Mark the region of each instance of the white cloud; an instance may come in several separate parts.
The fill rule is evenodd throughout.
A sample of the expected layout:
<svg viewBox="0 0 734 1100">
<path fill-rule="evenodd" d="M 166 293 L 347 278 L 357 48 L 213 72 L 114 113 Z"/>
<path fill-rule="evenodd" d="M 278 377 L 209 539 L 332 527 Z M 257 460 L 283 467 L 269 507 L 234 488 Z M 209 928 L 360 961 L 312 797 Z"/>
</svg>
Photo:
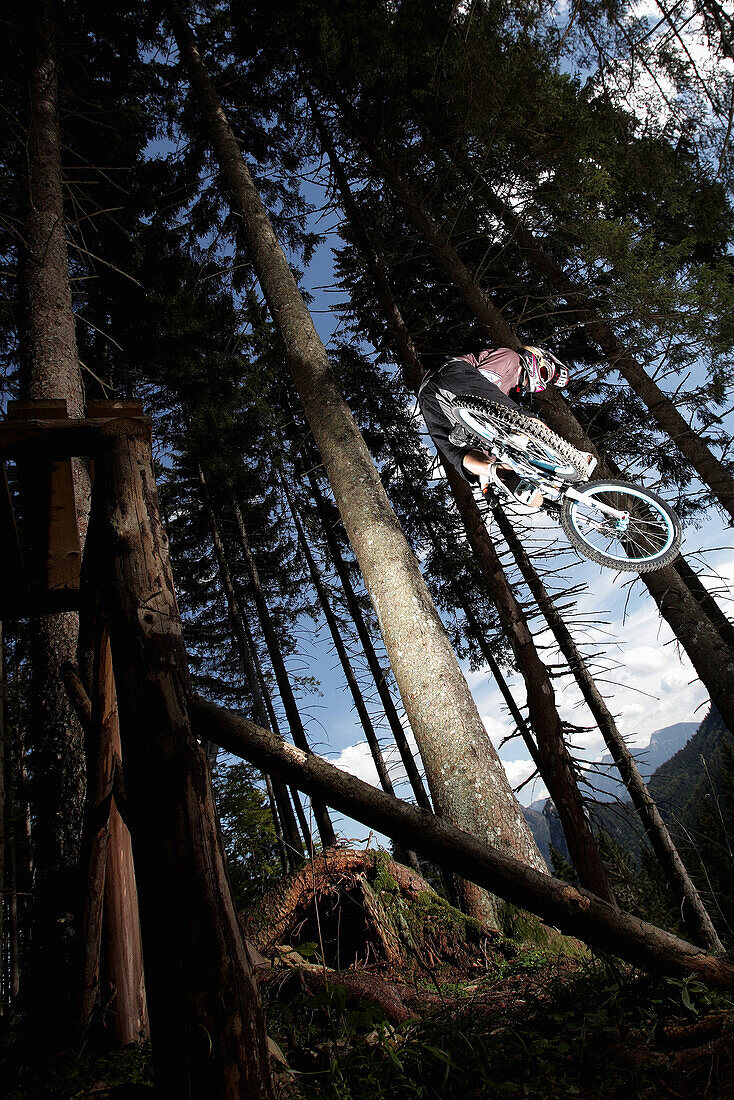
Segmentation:
<svg viewBox="0 0 734 1100">
<path fill-rule="evenodd" d="M 341 750 L 340 754 L 331 761 L 335 766 L 374 786 L 378 786 L 378 779 L 375 765 L 366 741 L 348 746 Z"/>
</svg>

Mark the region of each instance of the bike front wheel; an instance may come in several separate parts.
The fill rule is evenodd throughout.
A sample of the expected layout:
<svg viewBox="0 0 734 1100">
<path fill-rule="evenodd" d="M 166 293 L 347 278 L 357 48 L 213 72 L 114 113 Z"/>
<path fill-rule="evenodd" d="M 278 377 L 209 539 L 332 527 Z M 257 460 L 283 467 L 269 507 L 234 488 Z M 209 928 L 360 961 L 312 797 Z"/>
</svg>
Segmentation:
<svg viewBox="0 0 734 1100">
<path fill-rule="evenodd" d="M 599 564 L 622 571 L 650 572 L 669 564 L 678 554 L 682 533 L 679 519 L 671 507 L 654 493 L 624 482 L 605 480 L 591 483 L 572 497 L 565 497 L 561 511 L 561 523 L 571 543 L 580 553 Z"/>
</svg>

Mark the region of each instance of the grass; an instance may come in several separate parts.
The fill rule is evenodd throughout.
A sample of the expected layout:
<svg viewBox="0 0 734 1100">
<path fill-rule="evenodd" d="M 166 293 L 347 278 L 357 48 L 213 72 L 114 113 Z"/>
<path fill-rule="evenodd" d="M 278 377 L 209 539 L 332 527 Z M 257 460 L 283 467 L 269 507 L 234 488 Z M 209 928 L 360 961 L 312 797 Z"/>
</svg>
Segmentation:
<svg viewBox="0 0 734 1100">
<path fill-rule="evenodd" d="M 271 1025 L 295 1074 L 295 1094 L 307 1100 L 400 1100 L 471 1100 L 485 1097 L 554 1100 L 577 1097 L 611 1100 L 681 1095 L 673 1089 L 666 1055 L 655 1049 L 655 1037 L 664 1024 L 695 1021 L 698 1014 L 733 1006 L 694 981 L 655 980 L 597 957 L 580 962 L 573 970 L 552 968 L 548 957 L 535 948 L 503 963 L 500 972 L 469 984 L 470 994 L 464 997 L 460 982 L 444 988 L 448 1007 L 431 1018 L 394 1029 L 377 1008 L 348 1008 L 343 989 L 334 988 L 291 1006 L 295 1018 L 290 1026 L 282 1007 L 274 1008 Z M 506 1001 L 497 1003 L 498 980 L 506 991 Z"/>
</svg>

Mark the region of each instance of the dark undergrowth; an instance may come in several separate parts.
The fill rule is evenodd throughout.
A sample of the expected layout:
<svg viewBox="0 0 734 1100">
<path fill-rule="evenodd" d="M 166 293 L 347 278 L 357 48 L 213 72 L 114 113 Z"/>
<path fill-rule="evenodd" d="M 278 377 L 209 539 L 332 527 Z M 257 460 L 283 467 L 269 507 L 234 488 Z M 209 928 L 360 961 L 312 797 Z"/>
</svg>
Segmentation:
<svg viewBox="0 0 734 1100">
<path fill-rule="evenodd" d="M 149 1044 L 117 1052 L 100 1054 L 83 1053 L 77 1056 L 59 1058 L 57 1064 L 38 1071 L 31 1061 L 14 1074 L 14 1080 L 6 1081 L 6 1089 L 0 1089 L 3 1100 L 144 1100 L 155 1096 L 152 1080 L 152 1062 Z"/>
<path fill-rule="evenodd" d="M 318 996 L 270 1006 L 270 1031 L 279 1041 L 291 1071 L 290 1095 L 310 1100 L 367 1100 L 404 1097 L 425 1100 L 470 1100 L 487 1097 L 567 1098 L 709 1098 L 734 1096 L 734 1020 L 732 1000 L 711 993 L 696 981 L 657 980 L 598 958 L 556 967 L 538 951 L 521 952 L 496 974 L 441 990 L 445 1004 L 428 1018 L 396 1028 L 373 1006 L 349 1005 L 342 989 L 332 986 Z"/>
<path fill-rule="evenodd" d="M 402 1100 L 466 1100 L 515 1097 L 551 1100 L 579 1097 L 588 1100 L 645 1100 L 649 1098 L 715 1100 L 734 1097 L 734 999 L 711 992 L 694 980 L 653 979 L 605 958 L 555 959 L 538 948 L 521 948 L 514 958 L 496 960 L 487 972 L 462 983 L 414 985 L 412 1003 L 421 1017 L 393 1027 L 380 1007 L 350 998 L 343 987 L 333 984 L 309 995 L 291 972 L 290 981 L 270 984 L 265 992 L 269 1033 L 277 1044 L 273 1062 L 281 1100 Z M 111 1055 L 76 1058 L 38 1075 L 30 1065 L 3 1094 L 8 1100 L 139 1100 L 154 1096 L 148 1048 Z"/>
</svg>

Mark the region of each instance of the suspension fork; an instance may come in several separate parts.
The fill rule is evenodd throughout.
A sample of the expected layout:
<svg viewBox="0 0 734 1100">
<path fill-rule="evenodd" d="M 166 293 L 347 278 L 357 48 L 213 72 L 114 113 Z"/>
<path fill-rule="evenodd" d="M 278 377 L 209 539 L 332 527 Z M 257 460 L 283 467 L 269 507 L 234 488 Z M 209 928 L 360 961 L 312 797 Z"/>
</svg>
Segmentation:
<svg viewBox="0 0 734 1100">
<path fill-rule="evenodd" d="M 613 507 L 595 499 L 593 502 L 593 506 L 602 513 L 609 516 L 617 521 L 618 530 L 626 530 L 631 517 L 628 511 L 613 508 Z M 572 486 L 568 486 L 563 495 L 564 497 L 580 501 L 584 499 L 583 493 L 576 489 Z"/>
</svg>

